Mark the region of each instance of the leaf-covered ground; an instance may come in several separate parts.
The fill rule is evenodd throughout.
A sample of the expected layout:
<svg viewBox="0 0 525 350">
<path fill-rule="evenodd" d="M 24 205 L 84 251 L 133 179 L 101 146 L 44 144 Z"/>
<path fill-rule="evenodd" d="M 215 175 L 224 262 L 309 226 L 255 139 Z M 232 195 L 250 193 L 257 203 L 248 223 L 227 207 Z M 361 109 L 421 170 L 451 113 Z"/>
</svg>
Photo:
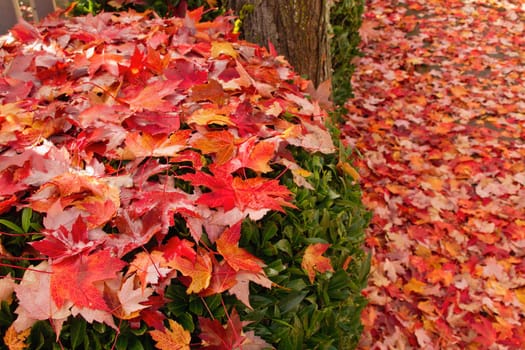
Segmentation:
<svg viewBox="0 0 525 350">
<path fill-rule="evenodd" d="M 374 255 L 367 294 L 370 302 L 362 317 L 365 327 L 360 349 L 522 349 L 525 333 L 525 6 L 521 0 L 503 1 L 476 0 L 450 1 L 407 0 L 397 1 L 373 0 L 368 2 L 361 34 L 363 57 L 359 59 L 353 82 L 356 97 L 348 103 L 349 115 L 344 131 L 348 143 L 357 147 L 363 157 L 355 161 L 361 173 L 365 204 L 375 212 L 366 243 Z"/>
</svg>

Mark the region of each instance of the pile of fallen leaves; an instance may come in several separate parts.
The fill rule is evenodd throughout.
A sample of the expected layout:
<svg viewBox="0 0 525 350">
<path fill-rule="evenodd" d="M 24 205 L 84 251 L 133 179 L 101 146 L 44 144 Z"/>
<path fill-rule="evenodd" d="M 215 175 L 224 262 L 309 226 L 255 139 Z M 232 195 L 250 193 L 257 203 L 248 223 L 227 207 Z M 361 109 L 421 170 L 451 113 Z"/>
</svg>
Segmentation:
<svg viewBox="0 0 525 350">
<path fill-rule="evenodd" d="M 13 347 L 22 342 L 32 329 L 48 319 L 58 342 L 62 328 L 68 328 L 68 342 L 72 348 L 85 341 L 85 321 L 98 325 L 92 332 L 102 331 L 106 325 L 122 333 L 125 324 L 137 334 L 149 333 L 160 349 L 188 349 L 190 344 L 217 349 L 262 349 L 269 345 L 252 332 L 246 332 L 235 307 L 225 305 L 222 296 L 233 295 L 248 311 L 251 307 L 250 284 L 266 289 L 283 288 L 269 279 L 265 262 L 240 244 L 244 225 L 296 208 L 291 190 L 279 180 L 288 176 L 297 188 L 314 189 L 308 180 L 312 173 L 298 165 L 290 148 L 310 153 L 332 153 L 336 150 L 325 124 L 326 113 L 305 93 L 309 83 L 298 76 L 280 55 L 240 40 L 232 32 L 230 17 L 219 17 L 212 22 L 200 22 L 202 8 L 179 18 L 162 19 L 151 13 L 123 12 L 65 19 L 56 13 L 37 26 L 22 22 L 0 39 L 0 160 L 1 294 L 3 316 L 15 318 L 3 340 Z M 302 290 L 315 280 L 317 272 L 328 274 L 335 271 L 329 258 L 322 256 L 331 244 L 312 235 L 308 241 L 295 237 L 298 248 L 305 244 L 301 256 L 290 255 L 303 267 L 297 273 L 305 277 L 292 281 L 300 296 L 280 302 L 291 314 L 308 294 Z M 264 248 L 272 252 L 293 251 L 285 239 Z M 179 290 L 192 298 L 188 305 L 172 300 Z M 179 319 L 169 318 L 181 307 L 199 316 L 198 320 L 181 311 Z M 287 268 L 282 263 L 271 268 L 274 277 Z M 277 233 L 275 227 L 264 233 L 266 242 Z M 117 348 L 126 348 L 117 336 L 110 339 Z M 349 269 L 351 257 L 342 254 L 345 269 Z M 347 286 L 339 273 L 339 294 Z M 339 197 L 333 192 L 325 199 L 331 203 Z M 308 317 L 319 312 L 310 308 Z M 225 323 L 214 317 L 222 314 Z"/>
<path fill-rule="evenodd" d="M 360 150 L 362 157 L 357 164 L 361 171 L 364 201 L 375 213 L 367 238 L 367 244 L 373 252 L 372 270 L 366 294 L 370 302 L 363 315 L 365 327 L 361 344 L 362 349 L 523 349 L 525 306 L 525 9 L 522 1 L 393 1 L 370 0 L 361 30 L 363 58 L 359 59 L 353 81 L 355 99 L 346 104 L 350 112 L 345 129 L 346 141 Z"/>
</svg>

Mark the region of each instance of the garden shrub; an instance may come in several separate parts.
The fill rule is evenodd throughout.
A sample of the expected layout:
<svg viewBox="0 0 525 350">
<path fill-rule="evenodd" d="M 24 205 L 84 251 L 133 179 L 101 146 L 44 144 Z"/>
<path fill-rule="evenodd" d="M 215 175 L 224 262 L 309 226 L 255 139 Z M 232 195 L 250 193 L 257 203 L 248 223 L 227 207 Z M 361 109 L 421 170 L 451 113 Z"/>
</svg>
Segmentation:
<svg viewBox="0 0 525 350">
<path fill-rule="evenodd" d="M 0 256 L 0 330 L 10 348 L 24 344 L 33 349 L 146 349 L 161 348 L 260 349 L 353 349 L 361 333 L 359 317 L 365 301 L 360 292 L 366 283 L 369 261 L 361 246 L 369 215 L 362 206 L 356 172 L 347 162 L 349 150 L 342 147 L 326 113 L 306 91 L 308 83 L 296 74 L 286 61 L 232 34 L 232 18 L 220 16 L 209 22 L 202 22 L 203 9 L 196 9 L 182 18 L 163 19 L 149 13 L 123 12 L 72 18 L 50 17 L 37 27 L 22 23 L 0 39 Z"/>
</svg>

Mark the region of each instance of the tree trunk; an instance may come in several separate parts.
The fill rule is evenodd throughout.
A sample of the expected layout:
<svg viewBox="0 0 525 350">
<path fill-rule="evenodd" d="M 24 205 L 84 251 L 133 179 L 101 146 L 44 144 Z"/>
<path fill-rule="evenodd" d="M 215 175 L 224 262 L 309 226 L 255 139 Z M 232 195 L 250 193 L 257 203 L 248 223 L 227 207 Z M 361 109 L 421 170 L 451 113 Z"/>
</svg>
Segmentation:
<svg viewBox="0 0 525 350">
<path fill-rule="evenodd" d="M 227 0 L 228 8 L 234 9 L 236 14 L 244 13 L 242 32 L 245 39 L 266 47 L 269 41 L 273 44 L 279 54 L 285 56 L 297 72 L 312 80 L 315 86 L 331 78 L 331 63 L 328 31 L 329 27 L 329 8 L 330 0 Z"/>
</svg>

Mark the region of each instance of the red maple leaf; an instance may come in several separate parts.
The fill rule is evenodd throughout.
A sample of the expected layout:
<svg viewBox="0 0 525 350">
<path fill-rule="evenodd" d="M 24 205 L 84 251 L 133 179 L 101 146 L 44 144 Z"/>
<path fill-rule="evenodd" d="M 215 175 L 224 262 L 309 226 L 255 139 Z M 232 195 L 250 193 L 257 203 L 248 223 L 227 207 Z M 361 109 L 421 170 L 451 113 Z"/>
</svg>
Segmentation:
<svg viewBox="0 0 525 350">
<path fill-rule="evenodd" d="M 179 256 L 188 259 L 192 262 L 194 262 L 196 258 L 196 253 L 193 247 L 194 243 L 184 239 L 179 239 L 181 238 L 175 236 L 170 239 L 163 247 L 163 254 L 165 259 L 169 260 L 173 259 L 175 256 Z"/>
<path fill-rule="evenodd" d="M 246 337 L 242 333 L 242 323 L 236 310 L 234 308 L 229 316 L 227 324 L 223 326 L 217 319 L 212 320 L 204 317 L 199 317 L 199 323 L 201 330 L 199 336 L 202 340 L 205 347 L 211 350 L 230 350 L 240 348 L 242 348 L 242 344 Z"/>
<path fill-rule="evenodd" d="M 154 295 L 149 297 L 148 301 L 144 302 L 143 304 L 148 306 L 148 308 L 141 310 L 140 317 L 148 326 L 153 328 L 157 330 L 164 330 L 165 328 L 163 322 L 166 318 L 164 314 L 158 310 L 163 307 L 169 300 L 159 295 Z"/>
<path fill-rule="evenodd" d="M 158 80 L 144 87 L 138 87 L 134 88 L 130 87 L 126 92 L 127 96 L 123 98 L 123 101 L 127 102 L 132 110 L 137 111 L 147 110 L 156 111 L 168 111 L 172 108 L 172 104 L 165 99 L 166 96 L 174 94 L 179 85 L 180 81 L 168 80 Z"/>
<path fill-rule="evenodd" d="M 239 162 L 238 167 L 248 168 L 260 173 L 265 173 L 271 171 L 272 169 L 269 164 L 270 160 L 275 157 L 275 151 L 276 147 L 273 142 L 261 141 L 256 137 L 252 137 L 242 142 L 239 146 L 238 155 L 234 162 Z"/>
<path fill-rule="evenodd" d="M 245 103 L 240 103 L 237 107 L 235 111 L 231 116 L 231 120 L 235 123 L 235 127 L 238 131 L 240 136 L 243 137 L 250 135 L 255 135 L 259 133 L 262 128 L 263 124 L 268 121 L 269 118 L 264 113 L 254 110 L 253 106 L 247 101 L 243 102 Z"/>
<path fill-rule="evenodd" d="M 206 205 L 212 208 L 223 207 L 226 212 L 236 207 L 242 211 L 274 210 L 284 212 L 283 207 L 288 207 L 295 208 L 295 206 L 287 201 L 291 198 L 291 193 L 287 187 L 279 184 L 279 180 L 269 179 L 259 177 L 244 179 L 239 177 L 235 177 L 230 173 L 229 164 L 222 166 L 211 166 L 212 175 L 202 172 L 180 176 L 183 179 L 189 181 L 195 186 L 207 186 L 211 191 L 201 195 L 197 201 L 198 204 Z"/>
<path fill-rule="evenodd" d="M 12 206 L 18 202 L 18 199 L 16 195 L 11 195 L 9 198 L 5 199 L 1 197 L 0 198 L 0 214 L 1 214 L 10 210 Z"/>
<path fill-rule="evenodd" d="M 88 253 L 95 248 L 97 243 L 88 239 L 88 232 L 86 224 L 80 215 L 79 215 L 70 230 L 64 226 L 60 226 L 57 230 L 46 230 L 42 232 L 45 236 L 43 240 L 32 242 L 31 245 L 36 249 L 42 253 L 53 259 L 55 263 L 63 259 L 83 252 Z"/>
<path fill-rule="evenodd" d="M 205 83 L 208 79 L 208 75 L 206 71 L 197 65 L 190 61 L 183 59 L 177 59 L 172 61 L 172 65 L 165 70 L 164 73 L 169 80 L 181 81 L 180 88 L 187 89 L 195 85 Z"/>
<path fill-rule="evenodd" d="M 101 250 L 90 255 L 83 253 L 72 257 L 66 258 L 58 262 L 53 262 L 51 266 L 52 272 L 50 284 L 52 298 L 59 308 L 68 300 L 73 302 L 74 306 L 98 310 L 110 311 L 102 295 L 102 285 L 96 285 L 96 283 L 115 278 L 117 273 L 127 264 L 119 259 L 112 257 L 107 250 Z"/>
<path fill-rule="evenodd" d="M 212 258 L 213 268 L 212 275 L 209 286 L 198 294 L 203 297 L 221 293 L 233 287 L 237 284 L 236 275 L 238 273 L 223 260 L 219 264 L 213 256 Z"/>
</svg>

